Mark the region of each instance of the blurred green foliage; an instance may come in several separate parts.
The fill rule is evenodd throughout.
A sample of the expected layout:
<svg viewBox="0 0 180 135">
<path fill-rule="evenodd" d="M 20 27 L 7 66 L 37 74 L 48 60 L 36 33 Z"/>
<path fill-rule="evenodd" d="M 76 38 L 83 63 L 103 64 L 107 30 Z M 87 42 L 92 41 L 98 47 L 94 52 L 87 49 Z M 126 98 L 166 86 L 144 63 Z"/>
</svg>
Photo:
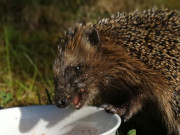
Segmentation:
<svg viewBox="0 0 180 135">
<path fill-rule="evenodd" d="M 137 130 L 133 129 L 129 131 L 128 131 L 127 135 L 136 135 L 136 131 Z"/>
<path fill-rule="evenodd" d="M 28 105 L 37 104 L 47 104 L 52 103 L 53 97 L 53 77 L 52 66 L 56 53 L 56 42 L 59 36 L 63 35 L 64 31 L 70 27 L 74 27 L 77 22 L 87 22 L 91 21 L 94 22 L 99 16 L 106 17 L 118 11 L 123 12 L 121 11 L 131 12 L 137 9 L 143 10 L 154 6 L 161 7 L 166 7 L 172 9 L 180 9 L 180 4 L 179 0 L 135 0 L 94 0 L 15 0 L 0 0 L 0 71 L 0 107 L 7 107 Z"/>
</svg>

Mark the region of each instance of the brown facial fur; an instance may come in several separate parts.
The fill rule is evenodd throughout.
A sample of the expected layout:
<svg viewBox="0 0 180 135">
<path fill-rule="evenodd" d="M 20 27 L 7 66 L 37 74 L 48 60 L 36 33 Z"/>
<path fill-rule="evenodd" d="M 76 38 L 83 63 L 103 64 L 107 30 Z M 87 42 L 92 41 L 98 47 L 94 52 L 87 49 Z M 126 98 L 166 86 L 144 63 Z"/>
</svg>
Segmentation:
<svg viewBox="0 0 180 135">
<path fill-rule="evenodd" d="M 177 123 L 179 122 L 180 104 L 179 106 L 180 99 L 179 80 L 179 63 L 180 57 L 179 48 L 180 44 L 179 40 L 180 32 L 176 30 L 180 28 L 179 14 L 176 12 L 171 12 L 167 10 L 157 10 L 152 9 L 142 14 L 138 13 L 134 13 L 133 15 L 119 15 L 115 18 L 113 17 L 106 20 L 102 20 L 93 26 L 84 26 L 77 28 L 73 34 L 67 34 L 64 40 L 61 41 L 61 45 L 54 65 L 55 95 L 55 101 L 58 107 L 63 107 L 72 104 L 78 109 L 87 104 L 91 104 L 95 101 L 100 104 L 104 104 L 101 106 L 112 113 L 118 113 L 125 120 L 129 120 L 134 115 L 138 113 L 149 102 L 156 105 L 163 121 L 167 127 L 169 134 L 177 134 Z M 171 64 L 168 73 L 166 65 Z M 176 52 L 169 50 L 176 49 Z M 163 52 L 160 52 L 162 47 Z M 160 18 L 162 22 L 157 19 Z M 168 55 L 165 55 L 167 51 Z M 167 27 L 170 29 L 165 29 Z"/>
<path fill-rule="evenodd" d="M 55 77 L 55 81 L 57 81 L 58 80 L 55 94 L 62 93 L 66 90 L 66 95 L 70 95 L 71 99 L 78 93 L 82 93 L 81 90 L 84 89 L 82 99 L 82 105 L 94 99 L 98 92 L 98 90 L 95 90 L 99 82 L 99 80 L 102 80 L 103 75 L 101 75 L 97 77 L 98 72 L 99 72 L 98 68 L 102 66 L 104 66 L 102 62 L 104 58 L 101 57 L 99 53 L 97 53 L 97 49 L 95 46 L 91 46 L 89 42 L 85 41 L 87 37 L 83 37 L 84 31 L 82 30 L 78 30 L 73 38 L 69 39 L 67 43 L 65 43 L 66 45 L 65 49 L 62 53 L 62 48 L 60 48 L 60 56 L 58 56 L 54 65 Z M 78 67 L 79 68 L 78 70 L 74 69 Z M 94 62 L 92 64 L 92 60 L 93 58 Z M 89 96 L 91 95 L 89 94 L 93 95 L 95 96 Z M 61 85 L 58 84 L 60 83 Z"/>
</svg>

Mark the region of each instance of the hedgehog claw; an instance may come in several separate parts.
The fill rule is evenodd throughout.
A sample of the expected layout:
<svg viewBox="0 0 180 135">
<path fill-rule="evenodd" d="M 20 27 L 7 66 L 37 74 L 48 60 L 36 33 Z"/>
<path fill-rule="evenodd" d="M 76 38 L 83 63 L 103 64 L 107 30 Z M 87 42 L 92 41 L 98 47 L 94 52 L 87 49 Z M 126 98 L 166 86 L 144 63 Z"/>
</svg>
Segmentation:
<svg viewBox="0 0 180 135">
<path fill-rule="evenodd" d="M 106 111 L 106 112 L 114 114 L 117 114 L 117 107 L 114 106 L 109 104 L 103 104 L 99 107 L 102 108 Z"/>
<path fill-rule="evenodd" d="M 127 108 L 127 105 L 123 105 L 120 107 L 116 107 L 110 104 L 103 104 L 99 107 L 97 108 L 103 108 L 106 112 L 114 114 L 117 114 L 124 117 L 124 122 L 128 121 L 133 115 L 133 113 L 129 112 Z"/>
</svg>

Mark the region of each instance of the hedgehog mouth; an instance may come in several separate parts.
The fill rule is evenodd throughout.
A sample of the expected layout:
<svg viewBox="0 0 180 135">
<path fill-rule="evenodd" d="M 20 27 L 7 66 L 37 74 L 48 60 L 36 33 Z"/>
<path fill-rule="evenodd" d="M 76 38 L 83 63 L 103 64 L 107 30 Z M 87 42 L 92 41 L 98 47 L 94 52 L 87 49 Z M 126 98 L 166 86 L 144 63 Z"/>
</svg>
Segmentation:
<svg viewBox="0 0 180 135">
<path fill-rule="evenodd" d="M 84 89 L 81 89 L 79 93 L 75 95 L 74 99 L 73 100 L 73 104 L 76 109 L 80 109 L 83 105 L 82 98 L 83 100 L 83 97 Z"/>
</svg>

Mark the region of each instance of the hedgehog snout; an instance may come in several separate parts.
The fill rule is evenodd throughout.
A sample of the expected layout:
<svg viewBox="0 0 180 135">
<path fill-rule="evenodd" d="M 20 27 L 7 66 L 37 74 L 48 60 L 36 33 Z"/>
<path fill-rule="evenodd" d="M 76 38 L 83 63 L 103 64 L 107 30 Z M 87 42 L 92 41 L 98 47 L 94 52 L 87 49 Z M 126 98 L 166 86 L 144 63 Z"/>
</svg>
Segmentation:
<svg viewBox="0 0 180 135">
<path fill-rule="evenodd" d="M 55 100 L 55 103 L 57 107 L 62 108 L 66 107 L 68 104 L 66 100 L 67 99 L 61 98 L 59 98 Z"/>
</svg>

